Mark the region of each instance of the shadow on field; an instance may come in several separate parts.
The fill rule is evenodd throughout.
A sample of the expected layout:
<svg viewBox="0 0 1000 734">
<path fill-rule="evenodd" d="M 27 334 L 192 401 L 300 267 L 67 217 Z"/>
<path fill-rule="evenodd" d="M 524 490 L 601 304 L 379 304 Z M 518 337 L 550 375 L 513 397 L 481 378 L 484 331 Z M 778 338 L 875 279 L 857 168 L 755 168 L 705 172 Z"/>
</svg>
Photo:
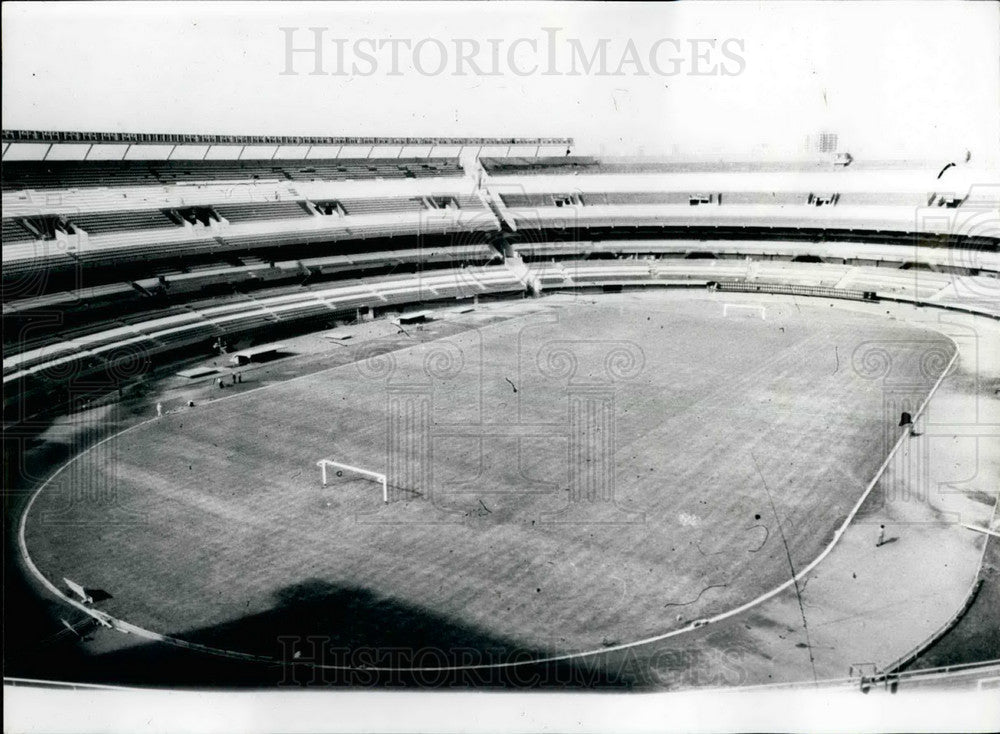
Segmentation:
<svg viewBox="0 0 1000 734">
<path fill-rule="evenodd" d="M 553 653 L 528 649 L 444 617 L 361 589 L 340 587 L 315 579 L 279 591 L 272 610 L 213 627 L 173 633 L 176 638 L 217 648 L 266 656 L 282 661 L 272 663 L 232 659 L 158 643 L 147 643 L 74 661 L 79 665 L 48 676 L 136 685 L 256 687 L 457 688 L 526 688 L 627 689 L 634 686 L 628 671 L 611 671 L 595 659 L 545 664 L 520 664 L 506 667 L 468 668 L 537 659 Z M 464 670 L 432 670 L 462 665 Z M 102 630 L 103 635 L 121 634 Z"/>
<path fill-rule="evenodd" d="M 84 591 L 91 599 L 93 603 L 97 603 L 103 601 L 114 598 L 110 593 L 103 589 L 93 588 L 85 588 Z"/>
</svg>

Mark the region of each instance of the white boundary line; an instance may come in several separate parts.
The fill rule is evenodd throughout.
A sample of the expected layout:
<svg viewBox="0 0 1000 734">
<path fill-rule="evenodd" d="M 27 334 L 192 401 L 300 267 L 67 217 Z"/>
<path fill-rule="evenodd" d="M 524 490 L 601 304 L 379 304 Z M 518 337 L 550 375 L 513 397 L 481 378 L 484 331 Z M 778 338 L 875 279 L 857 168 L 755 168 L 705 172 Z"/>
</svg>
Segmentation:
<svg viewBox="0 0 1000 734">
<path fill-rule="evenodd" d="M 665 640 L 727 619 L 750 609 L 774 597 L 802 579 L 824 560 L 835 547 L 903 442 L 909 435 L 908 427 L 901 435 L 828 545 L 814 560 L 792 577 L 777 587 L 738 607 L 708 618 L 694 621 L 680 629 L 630 642 L 572 653 L 507 662 L 470 665 L 419 667 L 415 668 L 383 667 L 367 667 L 363 669 L 372 672 L 453 672 L 469 670 L 501 669 L 553 663 L 596 656 L 638 647 Z M 101 615 L 117 629 L 145 638 L 216 655 L 268 663 L 297 664 L 273 657 L 226 650 L 190 642 L 151 631 L 93 610 L 68 597 L 45 577 L 30 558 L 25 541 L 26 520 L 34 501 L 53 479 L 83 454 L 79 454 L 63 464 L 32 496 L 24 510 L 19 523 L 18 542 L 23 557 L 33 575 L 54 595 L 90 616 Z M 953 337 L 937 332 L 953 343 L 954 353 L 913 417 L 920 416 L 959 356 L 959 347 Z M 153 418 L 125 429 L 104 439 L 87 449 L 85 454 L 113 438 L 158 419 Z M 307 663 L 296 663 L 319 669 L 350 671 L 358 669 L 350 666 Z M 259 390 L 312 376 L 324 370 L 287 381 L 262 386 Z M 235 398 L 249 393 L 241 393 L 223 399 Z M 335 369 L 353 364 L 348 363 L 330 368 Z"/>
<path fill-rule="evenodd" d="M 961 526 L 967 529 L 975 531 L 984 534 L 1000 538 L 1000 532 L 984 527 L 977 526 L 966 523 L 960 523 Z"/>
</svg>

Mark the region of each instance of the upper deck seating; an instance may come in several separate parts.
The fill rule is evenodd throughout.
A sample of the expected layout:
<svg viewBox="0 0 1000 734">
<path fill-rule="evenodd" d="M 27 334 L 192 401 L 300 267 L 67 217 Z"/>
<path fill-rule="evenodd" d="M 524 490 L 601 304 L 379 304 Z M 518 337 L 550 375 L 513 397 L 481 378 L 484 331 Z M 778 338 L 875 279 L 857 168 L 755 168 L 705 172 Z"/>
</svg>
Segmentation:
<svg viewBox="0 0 1000 734">
<path fill-rule="evenodd" d="M 93 187 L 114 185 L 119 186 L 140 186 L 161 185 L 149 164 L 145 162 L 115 162 L 45 161 L 41 162 L 14 161 L 3 163 L 2 191 L 30 189 L 55 189 Z"/>
<path fill-rule="evenodd" d="M 304 181 L 339 181 L 356 179 L 387 178 L 417 178 L 462 176 L 463 172 L 458 159 L 442 158 L 429 158 L 425 159 L 345 159 L 314 161 L 309 160 L 284 162 L 283 169 L 289 179 Z"/>
<path fill-rule="evenodd" d="M 522 158 L 518 157 L 502 158 L 485 157 L 480 159 L 481 166 L 491 175 L 518 175 L 571 174 L 581 172 L 593 173 L 598 171 L 601 164 L 596 158 L 588 157 L 573 157 L 560 157 Z"/>
<path fill-rule="evenodd" d="M 3 165 L 2 190 L 7 191 L 31 189 L 61 189 L 99 187 L 156 186 L 185 183 L 209 183 L 215 181 L 341 181 L 357 179 L 449 177 L 464 175 L 458 159 L 444 158 L 411 159 L 368 159 L 240 161 L 202 160 L 142 161 L 46 161 L 42 162 L 12 161 Z"/>
</svg>

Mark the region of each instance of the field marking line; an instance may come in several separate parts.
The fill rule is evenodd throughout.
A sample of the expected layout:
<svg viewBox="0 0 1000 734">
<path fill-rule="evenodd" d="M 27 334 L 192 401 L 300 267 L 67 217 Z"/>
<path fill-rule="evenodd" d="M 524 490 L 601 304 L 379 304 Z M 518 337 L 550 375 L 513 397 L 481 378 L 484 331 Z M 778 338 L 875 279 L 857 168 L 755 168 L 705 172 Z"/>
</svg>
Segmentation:
<svg viewBox="0 0 1000 734">
<path fill-rule="evenodd" d="M 553 663 L 585 658 L 643 646 L 668 639 L 730 618 L 761 604 L 784 591 L 807 575 L 827 557 L 837 544 L 869 495 L 903 442 L 909 435 L 909 430 L 904 430 L 872 479 L 839 528 L 835 531 L 833 540 L 817 557 L 794 576 L 777 587 L 738 607 L 708 618 L 693 621 L 683 628 L 634 641 L 600 648 L 552 656 L 489 664 L 403 668 L 365 667 L 366 671 L 387 673 L 409 671 L 438 672 L 454 672 L 468 670 L 501 669 Z M 151 418 L 104 439 L 64 464 L 34 493 L 25 508 L 19 524 L 18 543 L 23 557 L 33 575 L 53 594 L 86 614 L 93 616 L 93 611 L 64 594 L 41 573 L 28 554 L 25 538 L 26 519 L 35 500 L 51 481 L 77 459 L 106 442 L 128 431 L 156 420 Z M 282 664 L 296 664 L 271 657 L 215 648 L 154 632 L 101 613 L 115 627 L 145 638 L 226 657 Z M 954 353 L 916 412 L 914 418 L 919 417 L 959 357 L 959 345 L 951 336 L 940 334 L 953 343 Z M 297 663 L 314 668 L 347 671 L 357 669 L 350 666 Z M 321 370 L 291 380 L 263 386 L 254 390 L 261 390 L 328 371 Z M 248 394 L 242 393 L 217 400 L 223 400 Z M 345 367 L 354 363 L 346 363 L 329 369 Z M 403 349 L 412 349 L 421 345 L 414 345 Z"/>
<path fill-rule="evenodd" d="M 984 534 L 1000 538 L 1000 532 L 984 527 L 977 526 L 966 523 L 959 523 L 962 527 Z"/>
</svg>

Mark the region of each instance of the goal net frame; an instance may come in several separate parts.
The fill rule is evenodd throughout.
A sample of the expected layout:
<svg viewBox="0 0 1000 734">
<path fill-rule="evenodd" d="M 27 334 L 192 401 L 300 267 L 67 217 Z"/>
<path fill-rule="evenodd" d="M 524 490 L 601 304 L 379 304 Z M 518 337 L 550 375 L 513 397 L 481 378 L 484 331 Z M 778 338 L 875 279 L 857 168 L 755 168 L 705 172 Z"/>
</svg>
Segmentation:
<svg viewBox="0 0 1000 734">
<path fill-rule="evenodd" d="M 383 502 L 388 505 L 388 486 L 387 479 L 385 474 L 365 469 L 328 459 L 321 459 L 316 462 L 321 471 L 321 476 L 322 486 L 327 486 L 328 482 L 328 476 L 327 471 L 328 467 L 332 467 L 347 470 L 358 474 L 373 480 L 380 484 L 381 483 Z"/>
</svg>

